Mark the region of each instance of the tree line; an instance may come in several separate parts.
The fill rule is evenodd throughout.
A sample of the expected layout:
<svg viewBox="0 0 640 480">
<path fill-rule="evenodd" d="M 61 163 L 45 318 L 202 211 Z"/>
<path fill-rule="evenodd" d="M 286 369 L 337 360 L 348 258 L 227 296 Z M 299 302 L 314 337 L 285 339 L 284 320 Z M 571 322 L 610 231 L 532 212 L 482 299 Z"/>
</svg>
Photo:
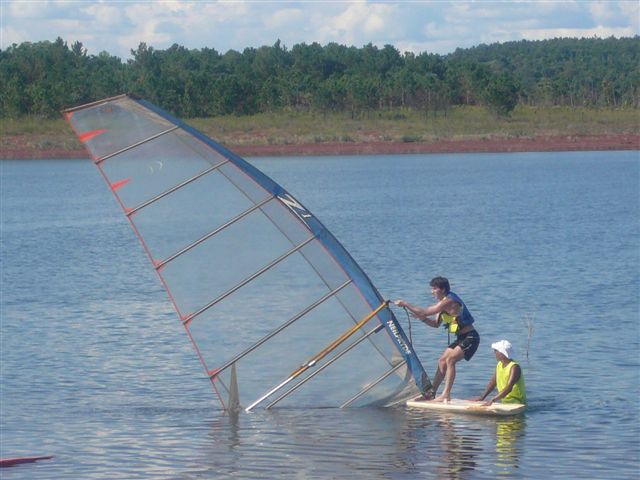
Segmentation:
<svg viewBox="0 0 640 480">
<path fill-rule="evenodd" d="M 445 114 L 450 107 L 460 105 L 484 105 L 500 115 L 507 115 L 519 104 L 537 106 L 640 107 L 640 36 L 630 38 L 526 40 L 459 49 L 449 55 L 402 53 L 389 44 L 379 48 L 371 44 L 359 48 L 330 43 L 326 45 L 301 43 L 288 49 L 278 40 L 274 45 L 221 53 L 212 48 L 189 49 L 176 44 L 163 51 L 141 43 L 126 61 L 104 52 L 91 56 L 78 40 L 70 46 L 63 40 L 15 44 L 0 52 L 0 118 L 14 118 L 26 115 L 57 116 L 62 109 L 126 92 L 137 94 L 181 117 L 203 117 L 232 114 L 243 115 L 291 108 L 327 112 L 344 112 L 356 117 L 385 109 L 410 108 L 429 114 Z"/>
</svg>

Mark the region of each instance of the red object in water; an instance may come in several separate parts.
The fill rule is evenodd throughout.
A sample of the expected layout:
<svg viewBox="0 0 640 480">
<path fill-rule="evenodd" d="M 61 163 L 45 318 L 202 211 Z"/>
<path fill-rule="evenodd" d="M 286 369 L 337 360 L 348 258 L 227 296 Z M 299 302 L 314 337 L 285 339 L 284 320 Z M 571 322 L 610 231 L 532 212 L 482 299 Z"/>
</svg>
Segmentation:
<svg viewBox="0 0 640 480">
<path fill-rule="evenodd" d="M 9 467 L 25 463 L 31 463 L 35 462 L 39 460 L 43 460 L 52 459 L 54 456 L 37 456 L 33 457 L 26 457 L 4 458 L 0 458 L 0 468 L 5 467 Z"/>
</svg>

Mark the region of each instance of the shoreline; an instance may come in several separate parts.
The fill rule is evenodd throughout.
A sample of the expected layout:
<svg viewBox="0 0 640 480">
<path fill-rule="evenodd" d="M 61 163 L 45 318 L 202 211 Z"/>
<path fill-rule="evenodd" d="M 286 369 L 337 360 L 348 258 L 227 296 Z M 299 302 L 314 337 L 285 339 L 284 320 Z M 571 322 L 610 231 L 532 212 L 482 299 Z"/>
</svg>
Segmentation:
<svg viewBox="0 0 640 480">
<path fill-rule="evenodd" d="M 555 135 L 531 137 L 507 137 L 448 139 L 431 142 L 404 142 L 382 141 L 360 142 L 328 142 L 308 144 L 248 144 L 224 145 L 228 149 L 241 156 L 253 157 L 268 156 L 310 156 L 376 154 L 420 154 L 461 153 L 499 153 L 522 152 L 636 150 L 640 150 L 640 134 L 609 134 L 605 135 Z M 57 147 L 47 148 L 39 148 L 13 141 L 11 147 L 0 149 L 0 160 L 55 159 L 86 159 L 90 157 L 84 149 L 70 149 Z"/>
</svg>

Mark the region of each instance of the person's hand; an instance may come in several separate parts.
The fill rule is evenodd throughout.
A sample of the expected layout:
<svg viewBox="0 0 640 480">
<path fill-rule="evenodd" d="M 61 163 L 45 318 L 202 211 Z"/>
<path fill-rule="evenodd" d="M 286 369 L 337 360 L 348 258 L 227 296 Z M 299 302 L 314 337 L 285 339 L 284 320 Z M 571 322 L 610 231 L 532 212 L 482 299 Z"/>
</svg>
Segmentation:
<svg viewBox="0 0 640 480">
<path fill-rule="evenodd" d="M 470 401 L 477 402 L 479 402 L 483 400 L 483 397 L 481 396 L 478 396 L 471 398 Z"/>
<path fill-rule="evenodd" d="M 403 307 L 407 307 L 407 305 L 408 305 L 406 301 L 402 299 L 398 299 L 393 302 L 396 306 Z"/>
<path fill-rule="evenodd" d="M 494 400 L 490 399 L 482 403 L 482 406 L 488 407 L 492 405 L 493 401 Z"/>
</svg>

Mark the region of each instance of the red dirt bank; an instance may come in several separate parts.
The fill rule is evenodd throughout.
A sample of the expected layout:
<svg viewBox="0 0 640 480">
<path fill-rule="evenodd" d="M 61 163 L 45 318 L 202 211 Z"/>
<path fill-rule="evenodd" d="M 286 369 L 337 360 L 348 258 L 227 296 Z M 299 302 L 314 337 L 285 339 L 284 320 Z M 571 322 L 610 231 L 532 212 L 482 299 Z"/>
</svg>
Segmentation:
<svg viewBox="0 0 640 480">
<path fill-rule="evenodd" d="M 379 141 L 358 143 L 350 142 L 268 145 L 230 145 L 229 149 L 242 156 L 302 156 L 325 155 L 386 154 L 437 153 L 522 152 L 571 151 L 636 150 L 640 150 L 640 134 L 621 134 L 617 135 L 577 136 L 549 136 L 530 138 L 506 138 L 443 140 L 430 143 L 412 143 Z M 0 151 L 0 159 L 45 159 L 68 158 L 88 158 L 88 154 L 83 150 L 58 148 L 36 148 L 22 144 L 20 137 L 14 136 Z"/>
</svg>

